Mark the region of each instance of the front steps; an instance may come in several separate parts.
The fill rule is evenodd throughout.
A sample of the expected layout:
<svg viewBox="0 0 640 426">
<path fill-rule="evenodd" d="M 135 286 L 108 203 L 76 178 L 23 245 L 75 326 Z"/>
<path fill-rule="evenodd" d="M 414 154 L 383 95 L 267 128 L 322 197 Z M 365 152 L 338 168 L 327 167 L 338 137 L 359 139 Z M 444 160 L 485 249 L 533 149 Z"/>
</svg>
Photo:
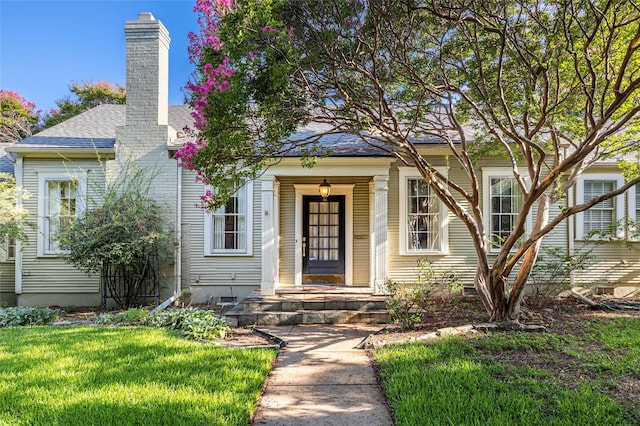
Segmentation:
<svg viewBox="0 0 640 426">
<path fill-rule="evenodd" d="M 274 296 L 262 296 L 258 289 L 225 314 L 228 322 L 233 326 L 268 325 L 327 324 L 362 323 L 376 323 L 383 324 L 389 322 L 389 314 L 385 304 L 385 296 L 373 295 L 369 289 L 364 289 L 334 286 L 304 286 L 299 289 L 282 289 Z"/>
</svg>

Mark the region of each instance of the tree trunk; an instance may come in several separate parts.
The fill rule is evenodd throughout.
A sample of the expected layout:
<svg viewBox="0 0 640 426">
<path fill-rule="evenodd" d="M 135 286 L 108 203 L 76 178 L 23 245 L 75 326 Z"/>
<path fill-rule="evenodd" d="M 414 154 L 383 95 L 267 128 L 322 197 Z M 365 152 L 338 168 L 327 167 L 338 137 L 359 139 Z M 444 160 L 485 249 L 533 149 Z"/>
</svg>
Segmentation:
<svg viewBox="0 0 640 426">
<path fill-rule="evenodd" d="M 519 316 L 521 308 L 521 304 L 524 294 L 525 287 L 528 279 L 537 259 L 542 241 L 540 237 L 527 251 L 524 255 L 522 261 L 520 268 L 515 278 L 509 297 L 508 304 L 507 317 L 513 320 L 517 320 Z M 551 204 L 550 198 L 547 194 L 543 194 L 538 200 L 537 205 L 537 213 L 535 223 L 531 233 L 534 234 L 547 225 L 549 217 L 549 212 Z"/>
</svg>

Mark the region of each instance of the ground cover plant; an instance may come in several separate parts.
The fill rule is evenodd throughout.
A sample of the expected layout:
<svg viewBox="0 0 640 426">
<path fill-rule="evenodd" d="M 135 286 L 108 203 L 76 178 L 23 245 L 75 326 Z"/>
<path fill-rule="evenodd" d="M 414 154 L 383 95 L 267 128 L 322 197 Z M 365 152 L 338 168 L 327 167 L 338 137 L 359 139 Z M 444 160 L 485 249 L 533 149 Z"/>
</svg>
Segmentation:
<svg viewBox="0 0 640 426">
<path fill-rule="evenodd" d="M 441 424 L 472 425 L 478 424 L 541 425 L 640 425 L 640 315 L 594 311 L 569 299 L 549 305 L 546 311 L 549 332 L 545 333 L 527 333 L 519 332 L 454 336 L 431 341 L 388 344 L 372 351 L 388 402 L 398 425 L 437 425 Z M 378 338 L 399 342 L 428 330 L 461 324 L 475 318 L 464 317 L 463 310 L 450 305 L 447 312 L 450 316 L 438 315 L 433 318 L 433 324 L 423 324 L 421 329 Z"/>
<path fill-rule="evenodd" d="M 232 349 L 185 340 L 167 329 L 140 327 L 11 327 L 0 329 L 0 425 L 139 425 L 144 424 L 187 425 L 248 425 L 276 353 L 273 349 Z"/>
</svg>

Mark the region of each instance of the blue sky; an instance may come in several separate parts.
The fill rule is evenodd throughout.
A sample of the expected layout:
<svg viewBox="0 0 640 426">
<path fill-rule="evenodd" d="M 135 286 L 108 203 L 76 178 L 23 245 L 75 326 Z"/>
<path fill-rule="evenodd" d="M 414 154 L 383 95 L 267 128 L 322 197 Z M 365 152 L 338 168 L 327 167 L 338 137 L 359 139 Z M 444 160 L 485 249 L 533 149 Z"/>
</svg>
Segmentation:
<svg viewBox="0 0 640 426">
<path fill-rule="evenodd" d="M 125 0 L 0 0 L 0 89 L 16 91 L 28 100 L 35 103 L 38 109 L 47 111 L 55 106 L 55 101 L 70 94 L 68 86 L 72 82 L 95 81 L 107 81 L 125 84 L 125 37 L 123 28 L 126 20 L 136 20 L 139 12 L 150 12 L 165 25 L 169 32 L 171 40 L 169 55 L 169 103 L 174 104 L 183 103 L 184 96 L 181 89 L 189 79 L 193 68 L 188 59 L 188 31 L 198 31 L 197 16 L 192 10 L 196 0 L 163 0 L 147 1 Z"/>
</svg>

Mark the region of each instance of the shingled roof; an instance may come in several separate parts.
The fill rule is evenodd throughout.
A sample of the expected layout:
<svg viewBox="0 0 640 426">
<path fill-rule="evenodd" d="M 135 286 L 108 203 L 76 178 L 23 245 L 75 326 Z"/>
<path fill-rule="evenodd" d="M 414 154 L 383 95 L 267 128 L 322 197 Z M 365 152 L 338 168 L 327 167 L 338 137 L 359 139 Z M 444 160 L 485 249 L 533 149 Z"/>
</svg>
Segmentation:
<svg viewBox="0 0 640 426">
<path fill-rule="evenodd" d="M 126 119 L 126 105 L 117 105 L 103 104 L 62 122 L 15 144 L 16 148 L 28 147 L 30 151 L 35 151 L 39 148 L 46 150 L 53 150 L 61 148 L 72 148 L 114 149 L 115 144 L 116 128 L 125 125 Z M 170 105 L 169 110 L 169 125 L 178 131 L 191 123 L 189 107 L 185 105 Z"/>
<path fill-rule="evenodd" d="M 89 149 L 106 150 L 113 150 L 115 145 L 116 128 L 125 125 L 126 119 L 126 106 L 104 104 L 82 113 L 32 136 L 16 143 L 11 151 L 48 152 L 59 150 Z M 318 142 L 320 156 L 327 153 L 335 157 L 343 157 L 388 156 L 387 152 L 369 144 L 356 134 L 344 133 L 332 133 L 321 136 Z M 168 117 L 169 125 L 178 132 L 182 132 L 185 127 L 192 127 L 193 120 L 188 105 L 170 105 Z M 288 138 L 293 141 L 312 137 L 329 130 L 329 126 L 319 123 L 310 123 Z M 180 137 L 170 144 L 169 149 L 176 150 L 186 141 L 187 137 Z M 433 138 L 413 141 L 420 144 L 442 144 L 441 140 Z M 303 151 L 299 149 L 293 149 L 284 155 L 291 157 L 298 157 L 303 155 Z"/>
</svg>

